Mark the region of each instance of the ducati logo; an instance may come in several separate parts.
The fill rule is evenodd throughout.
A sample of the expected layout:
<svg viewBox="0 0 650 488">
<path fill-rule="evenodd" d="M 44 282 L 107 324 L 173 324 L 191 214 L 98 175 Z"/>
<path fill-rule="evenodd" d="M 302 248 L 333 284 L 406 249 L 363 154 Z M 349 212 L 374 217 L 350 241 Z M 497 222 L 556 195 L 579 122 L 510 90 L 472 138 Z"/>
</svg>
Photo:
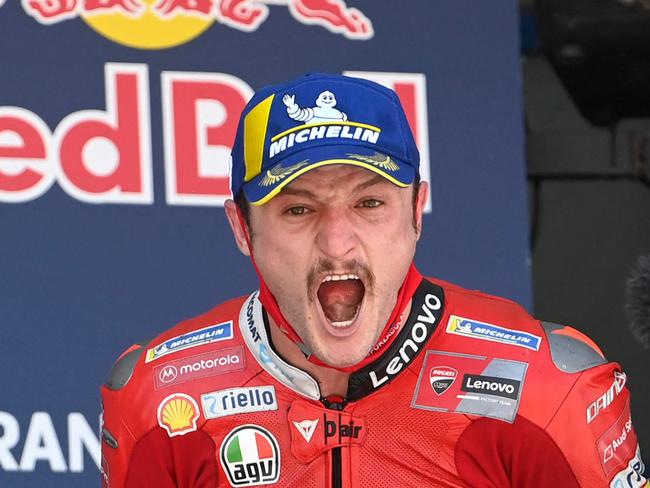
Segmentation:
<svg viewBox="0 0 650 488">
<path fill-rule="evenodd" d="M 430 383 L 432 388 L 437 395 L 441 395 L 448 390 L 455 380 L 458 374 L 458 370 L 447 366 L 435 366 L 430 371 Z"/>
<path fill-rule="evenodd" d="M 306 420 L 299 422 L 293 420 L 293 424 L 305 440 L 309 443 L 314 433 L 319 420 L 320 419 L 314 420 Z"/>
<path fill-rule="evenodd" d="M 164 368 L 160 371 L 159 376 L 160 381 L 164 383 L 168 383 L 175 380 L 178 374 L 177 368 L 173 365 L 169 365 Z"/>
</svg>

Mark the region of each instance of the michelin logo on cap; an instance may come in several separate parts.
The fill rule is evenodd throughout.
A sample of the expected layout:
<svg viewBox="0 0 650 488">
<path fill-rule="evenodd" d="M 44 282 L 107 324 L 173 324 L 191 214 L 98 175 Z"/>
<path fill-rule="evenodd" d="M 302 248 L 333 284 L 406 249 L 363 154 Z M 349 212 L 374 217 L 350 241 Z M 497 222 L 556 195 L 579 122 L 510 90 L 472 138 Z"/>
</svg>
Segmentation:
<svg viewBox="0 0 650 488">
<path fill-rule="evenodd" d="M 287 149 L 299 144 L 318 139 L 335 138 L 359 140 L 376 144 L 382 129 L 371 125 L 353 122 L 349 122 L 347 114 L 334 107 L 338 104 L 334 93 L 326 90 L 319 94 L 313 107 L 302 108 L 296 103 L 294 94 L 285 94 L 282 99 L 287 111 L 287 115 L 293 120 L 306 123 L 278 134 L 272 138 L 269 148 L 269 158 L 273 158 Z"/>
</svg>

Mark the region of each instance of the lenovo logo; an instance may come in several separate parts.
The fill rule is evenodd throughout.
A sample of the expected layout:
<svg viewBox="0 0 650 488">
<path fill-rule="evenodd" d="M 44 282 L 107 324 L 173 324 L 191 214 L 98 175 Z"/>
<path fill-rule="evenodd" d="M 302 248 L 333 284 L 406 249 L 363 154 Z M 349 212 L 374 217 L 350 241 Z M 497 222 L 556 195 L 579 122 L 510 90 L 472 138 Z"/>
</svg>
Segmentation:
<svg viewBox="0 0 650 488">
<path fill-rule="evenodd" d="M 410 328 L 410 336 L 405 339 L 400 346 L 395 356 L 389 360 L 386 366 L 379 369 L 379 371 L 370 371 L 369 376 L 371 380 L 373 387 L 377 388 L 388 381 L 397 374 L 415 357 L 421 346 L 427 339 L 436 321 L 433 311 L 440 310 L 442 304 L 440 299 L 436 296 L 432 294 L 427 294 L 421 308 L 421 312 L 418 316 L 416 321 Z"/>
<path fill-rule="evenodd" d="M 489 376 L 466 374 L 463 379 L 461 390 L 467 392 L 488 394 L 517 400 L 520 388 L 520 381 L 508 378 Z"/>
</svg>

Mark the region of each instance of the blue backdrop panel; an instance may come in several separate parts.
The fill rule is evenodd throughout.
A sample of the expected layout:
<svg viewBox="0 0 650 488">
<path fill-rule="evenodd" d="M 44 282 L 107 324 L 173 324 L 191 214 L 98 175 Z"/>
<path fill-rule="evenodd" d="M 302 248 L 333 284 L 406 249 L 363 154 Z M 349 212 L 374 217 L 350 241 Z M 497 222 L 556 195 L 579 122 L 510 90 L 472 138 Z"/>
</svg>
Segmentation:
<svg viewBox="0 0 650 488">
<path fill-rule="evenodd" d="M 0 487 L 86 487 L 99 485 L 98 460 L 99 387 L 116 356 L 126 347 L 232 296 L 253 290 L 256 280 L 248 260 L 238 254 L 219 203 L 225 196 L 197 197 L 186 190 L 180 198 L 170 190 L 175 145 L 181 144 L 182 133 L 169 137 L 178 113 L 164 114 L 173 80 L 188 80 L 195 95 L 203 81 L 213 88 L 224 79 L 226 87 L 194 114 L 207 124 L 197 137 L 207 137 L 204 181 L 215 183 L 227 164 L 219 141 L 237 117 L 229 111 L 248 90 L 310 71 L 363 72 L 399 87 L 409 107 L 423 153 L 429 152 L 432 201 L 416 260 L 424 273 L 530 304 L 522 116 L 515 2 L 421 1 L 387 2 L 348 0 L 357 23 L 344 16 L 327 23 L 304 12 L 316 2 L 288 0 L 286 5 L 268 5 L 268 16 L 255 27 L 223 10 L 219 0 L 199 0 L 192 12 L 185 0 L 113 0 L 112 11 L 93 9 L 99 2 L 88 0 L 60 2 L 73 9 L 56 13 L 37 0 L 8 0 L 0 4 Z M 107 193 L 84 194 L 64 179 L 77 151 L 85 159 L 101 153 L 106 165 L 94 169 L 110 175 L 117 160 L 111 137 L 132 137 L 136 130 L 143 153 L 129 141 L 120 143 L 142 162 L 150 161 L 150 180 L 143 174 L 143 191 L 118 203 Z M 137 127 L 110 131 L 110 97 L 120 90 L 122 116 L 130 107 Z M 104 127 L 77 149 L 65 130 L 103 116 Z M 41 179 L 31 193 L 17 190 L 28 167 Z M 133 73 L 113 88 L 112 68 Z M 136 173 L 123 176 L 138 188 Z M 324 9 L 343 2 L 321 1 Z M 162 24 L 163 15 L 176 23 Z M 262 0 L 250 5 L 264 9 Z"/>
</svg>

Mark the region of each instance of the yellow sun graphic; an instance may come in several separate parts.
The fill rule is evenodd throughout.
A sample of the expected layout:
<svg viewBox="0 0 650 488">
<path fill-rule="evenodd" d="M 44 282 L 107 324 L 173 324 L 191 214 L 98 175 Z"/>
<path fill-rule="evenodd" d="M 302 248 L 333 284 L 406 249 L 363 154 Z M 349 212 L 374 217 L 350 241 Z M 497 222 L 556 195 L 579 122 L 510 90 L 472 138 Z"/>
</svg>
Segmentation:
<svg viewBox="0 0 650 488">
<path fill-rule="evenodd" d="M 130 15 L 120 11 L 99 13 L 95 14 L 89 12 L 82 14 L 82 19 L 99 34 L 117 43 L 130 47 L 144 49 L 165 49 L 186 43 L 200 35 L 214 23 L 214 19 L 202 17 L 190 11 L 179 13 L 177 11 L 165 17 L 152 8 L 155 4 L 161 4 L 161 0 L 143 0 L 142 4 L 147 9 L 135 15 Z"/>
</svg>

